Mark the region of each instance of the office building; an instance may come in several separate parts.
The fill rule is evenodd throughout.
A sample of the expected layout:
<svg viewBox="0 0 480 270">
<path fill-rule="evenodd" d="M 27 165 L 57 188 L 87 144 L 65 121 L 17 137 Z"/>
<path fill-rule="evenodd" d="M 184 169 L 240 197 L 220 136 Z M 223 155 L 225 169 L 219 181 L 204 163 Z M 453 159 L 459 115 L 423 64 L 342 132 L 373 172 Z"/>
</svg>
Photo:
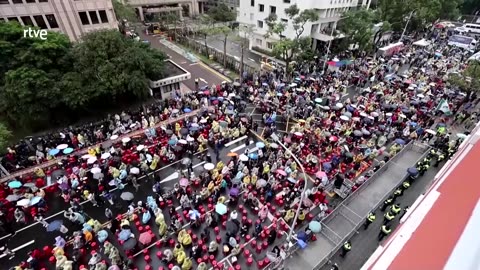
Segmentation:
<svg viewBox="0 0 480 270">
<path fill-rule="evenodd" d="M 181 19 L 184 17 L 193 17 L 204 13 L 206 9 L 206 4 L 207 0 L 122 0 L 129 5 L 137 9 L 137 12 L 141 21 L 144 21 L 145 14 L 150 13 L 150 14 L 157 13 L 165 13 L 169 12 L 178 13 L 179 19 Z"/>
<path fill-rule="evenodd" d="M 33 26 L 54 31 L 59 31 L 67 35 L 73 41 L 77 41 L 86 33 L 101 29 L 118 29 L 117 21 L 114 12 L 111 0 L 0 0 L 0 21 L 16 21 L 25 26 Z"/>
<path fill-rule="evenodd" d="M 264 20 L 272 13 L 276 14 L 279 19 L 287 25 L 284 34 L 287 38 L 293 38 L 295 35 L 295 31 L 284 10 L 295 3 L 300 10 L 310 9 L 314 9 L 318 12 L 319 20 L 315 22 L 310 22 L 306 24 L 302 37 L 308 37 L 312 38 L 312 45 L 315 49 L 318 42 L 327 42 L 334 39 L 337 36 L 334 30 L 343 13 L 353 8 L 363 7 L 368 7 L 371 0 L 241 0 L 237 19 L 239 23 L 248 24 L 255 24 L 255 29 L 250 38 L 250 48 L 257 48 L 268 51 L 273 49 L 274 43 L 279 37 L 272 37 L 266 38 L 268 27 Z"/>
</svg>

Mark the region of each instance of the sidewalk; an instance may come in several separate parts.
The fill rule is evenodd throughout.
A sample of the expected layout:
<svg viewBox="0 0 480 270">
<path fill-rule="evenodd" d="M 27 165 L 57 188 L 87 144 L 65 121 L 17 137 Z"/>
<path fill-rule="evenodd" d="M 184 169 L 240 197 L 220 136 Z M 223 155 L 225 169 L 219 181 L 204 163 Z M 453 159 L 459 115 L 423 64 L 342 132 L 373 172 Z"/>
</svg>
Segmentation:
<svg viewBox="0 0 480 270">
<path fill-rule="evenodd" d="M 262 57 L 273 59 L 278 63 L 284 66 L 286 66 L 286 63 L 283 61 L 276 58 L 259 52 L 255 50 L 251 50 L 251 48 L 249 51 L 254 54 L 258 55 Z"/>
</svg>

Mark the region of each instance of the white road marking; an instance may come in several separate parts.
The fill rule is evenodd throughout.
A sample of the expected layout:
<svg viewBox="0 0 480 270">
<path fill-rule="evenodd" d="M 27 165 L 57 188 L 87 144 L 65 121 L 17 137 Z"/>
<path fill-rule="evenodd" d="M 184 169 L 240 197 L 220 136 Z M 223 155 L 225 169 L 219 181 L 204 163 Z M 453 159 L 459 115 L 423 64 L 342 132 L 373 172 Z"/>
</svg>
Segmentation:
<svg viewBox="0 0 480 270">
<path fill-rule="evenodd" d="M 235 148 L 230 151 L 232 152 L 236 152 L 240 150 L 241 150 L 247 146 L 244 144 L 242 144 L 242 145 Z M 249 153 L 257 151 L 258 149 L 259 148 L 255 147 L 251 149 L 250 149 Z M 255 142 L 251 141 L 250 140 L 250 144 L 252 144 Z"/>
<path fill-rule="evenodd" d="M 255 62 L 255 60 L 251 58 L 249 58 L 247 59 L 253 62 Z"/>
<path fill-rule="evenodd" d="M 169 182 L 175 180 L 177 180 L 179 178 L 179 174 L 180 173 L 176 172 L 174 173 L 173 173 L 164 179 L 159 182 L 162 183 Z M 206 161 L 203 161 L 193 166 L 193 168 L 196 168 L 206 163 Z M 183 170 L 183 172 L 187 172 L 189 170 Z"/>
<path fill-rule="evenodd" d="M 229 142 L 224 145 L 226 147 L 228 147 L 234 144 L 247 138 L 247 136 L 244 136 L 240 137 L 234 140 Z"/>
<path fill-rule="evenodd" d="M 15 252 L 28 246 L 33 244 L 35 241 L 36 240 L 31 240 L 31 241 L 27 243 L 15 248 L 10 251 Z M 7 256 L 7 254 L 2 254 L 1 256 L 0 254 L 0 259 L 2 259 L 2 258 Z"/>
<path fill-rule="evenodd" d="M 205 79 L 201 78 L 198 79 L 206 84 L 208 84 L 208 83 Z"/>
<path fill-rule="evenodd" d="M 190 66 L 198 65 L 198 62 L 190 64 Z"/>
</svg>

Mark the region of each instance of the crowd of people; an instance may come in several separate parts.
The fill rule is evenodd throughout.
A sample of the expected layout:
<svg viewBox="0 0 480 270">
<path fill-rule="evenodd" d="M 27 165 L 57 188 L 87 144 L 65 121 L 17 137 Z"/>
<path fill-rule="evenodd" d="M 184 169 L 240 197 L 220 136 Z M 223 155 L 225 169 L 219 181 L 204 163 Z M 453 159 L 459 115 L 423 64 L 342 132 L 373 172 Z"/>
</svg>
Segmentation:
<svg viewBox="0 0 480 270">
<path fill-rule="evenodd" d="M 98 124 L 67 129 L 53 135 L 30 139 L 10 148 L 2 163 L 9 171 L 39 164 L 45 160 L 56 158 L 59 163 L 45 171 L 39 168 L 31 175 L 11 181 L 0 191 L 2 227 L 7 234 L 15 235 L 15 225 L 36 221 L 43 224 L 48 231 L 60 231 L 53 248 L 36 249 L 15 269 L 36 268 L 50 262 L 62 269 L 134 269 L 138 263 L 131 255 L 143 254 L 146 265 L 151 268 L 150 253 L 141 251 L 157 241 L 158 257 L 168 269 L 206 269 L 220 266 L 214 265 L 221 256 L 228 256 L 236 262 L 250 263 L 244 242 L 259 236 L 267 245 L 259 244 L 260 249 L 273 248 L 276 259 L 283 250 L 277 238 L 281 238 L 299 210 L 297 229 L 311 221 L 320 221 L 332 210 L 324 192 L 349 186 L 348 193 L 355 191 L 410 141 L 417 140 L 429 143 L 446 156 L 453 154 L 460 141 L 469 134 L 451 134 L 448 125 L 469 117 L 472 122 L 476 120 L 478 97 L 448 88 L 445 82 L 449 72 L 462 70 L 465 65 L 459 61 L 463 53 L 440 42 L 429 48 L 407 47 L 401 52 L 375 60 L 367 57 L 346 61 L 344 66 L 331 65 L 325 74 L 321 74 L 316 61 L 295 64 L 293 76 L 287 76 L 282 69 L 258 74 L 249 82 L 213 86 L 183 96 L 174 92 L 171 98 L 161 104 L 152 104 L 144 109 L 112 116 Z M 70 206 L 63 216 L 72 223 L 46 222 L 49 194 L 59 194 Z M 160 166 L 176 161 L 182 164 L 177 183 L 171 187 L 161 181 L 164 175 L 154 173 Z M 81 209 L 81 200 L 104 207 L 109 226 L 105 228 Z M 243 154 L 229 153 L 227 159 L 219 154 L 224 143 L 247 135 L 247 148 Z M 142 184 L 151 186 L 151 195 L 139 199 L 125 188 L 131 184 L 136 191 Z M 247 103 L 248 99 L 263 113 L 259 122 L 245 113 Z M 133 130 L 144 130 L 144 134 L 130 138 L 126 137 L 114 144 L 105 140 Z M 199 114 L 158 127 L 158 122 L 200 109 Z M 192 161 L 199 152 L 207 162 L 200 173 L 194 171 Z M 278 130 L 279 117 L 290 122 L 286 131 Z M 128 201 L 126 213 L 118 216 L 113 213 L 122 210 L 122 201 Z M 306 199 L 299 201 L 305 181 L 308 187 Z M 75 149 L 88 148 L 86 155 L 75 155 Z M 253 149 L 248 146 L 250 139 L 259 140 Z M 259 266 L 269 264 L 271 256 L 267 257 Z M 313 229 L 307 226 L 306 234 L 311 235 Z M 213 148 L 214 158 L 210 156 L 209 148 Z"/>
</svg>

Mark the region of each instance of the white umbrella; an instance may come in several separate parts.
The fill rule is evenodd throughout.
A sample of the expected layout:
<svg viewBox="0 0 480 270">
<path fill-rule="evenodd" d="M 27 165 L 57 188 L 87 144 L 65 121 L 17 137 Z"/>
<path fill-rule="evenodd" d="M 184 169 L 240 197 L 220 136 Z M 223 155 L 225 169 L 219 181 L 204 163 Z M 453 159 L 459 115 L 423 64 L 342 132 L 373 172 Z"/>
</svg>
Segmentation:
<svg viewBox="0 0 480 270">
<path fill-rule="evenodd" d="M 248 161 L 249 159 L 245 154 L 241 154 L 239 157 L 240 160 L 243 161 Z"/>
<path fill-rule="evenodd" d="M 341 103 L 336 103 L 336 105 L 335 106 L 339 108 L 343 108 L 343 104 Z"/>
<path fill-rule="evenodd" d="M 422 98 L 422 100 L 425 96 L 422 94 L 418 94 L 417 96 L 418 98 Z"/>
<path fill-rule="evenodd" d="M 468 137 L 468 135 L 461 133 L 457 133 L 456 136 L 461 139 L 464 139 Z"/>
<path fill-rule="evenodd" d="M 364 117 L 368 117 L 368 116 L 365 112 L 362 112 L 361 111 L 360 116 Z"/>
<path fill-rule="evenodd" d="M 348 121 L 349 119 L 349 117 L 345 115 L 341 115 L 340 118 L 341 119 L 344 121 Z"/>
<path fill-rule="evenodd" d="M 130 169 L 130 174 L 135 174 L 135 175 L 140 173 L 140 172 L 139 168 L 135 167 L 134 167 Z"/>
<path fill-rule="evenodd" d="M 87 160 L 94 157 L 94 156 L 87 154 L 85 155 L 84 156 L 83 154 L 82 159 Z"/>
<path fill-rule="evenodd" d="M 388 117 L 390 117 L 394 114 L 390 113 L 386 113 L 387 118 Z"/>
<path fill-rule="evenodd" d="M 188 142 L 192 142 L 196 140 L 195 139 L 191 137 L 189 137 L 185 140 Z"/>
<path fill-rule="evenodd" d="M 180 144 L 187 144 L 187 141 L 183 139 L 181 139 L 177 142 Z"/>
<path fill-rule="evenodd" d="M 114 140 L 118 139 L 119 136 L 117 135 L 113 135 L 109 138 L 112 140 Z"/>
<path fill-rule="evenodd" d="M 378 117 L 380 115 L 376 112 L 371 112 L 371 116 L 376 117 Z"/>
<path fill-rule="evenodd" d="M 400 117 L 405 118 L 406 118 L 406 115 L 402 114 L 399 114 Z"/>
<path fill-rule="evenodd" d="M 138 150 L 136 151 L 141 151 L 146 148 L 145 147 L 144 145 L 143 145 L 138 145 L 136 149 Z"/>
<path fill-rule="evenodd" d="M 56 149 L 63 150 L 67 148 L 68 148 L 68 144 L 61 144 L 57 146 Z"/>
<path fill-rule="evenodd" d="M 122 141 L 123 143 L 127 143 L 131 141 L 131 138 L 127 137 L 123 138 Z"/>
<path fill-rule="evenodd" d="M 426 129 L 425 132 L 430 134 L 435 135 L 437 134 L 437 132 L 431 129 Z"/>
<path fill-rule="evenodd" d="M 179 110 L 177 109 L 173 109 L 175 110 L 172 110 L 173 115 L 174 114 L 179 113 Z"/>
<path fill-rule="evenodd" d="M 216 167 L 215 166 L 213 163 L 207 163 L 205 164 L 204 165 L 204 169 L 210 171 L 208 170 L 212 170 Z"/>
<path fill-rule="evenodd" d="M 299 137 L 303 136 L 303 133 L 299 132 L 296 132 L 293 134 Z"/>
<path fill-rule="evenodd" d="M 18 201 L 16 205 L 19 206 L 20 206 L 24 207 L 29 205 L 30 204 L 30 200 L 28 199 L 23 199 L 19 201 Z"/>
<path fill-rule="evenodd" d="M 97 160 L 97 158 L 95 157 L 91 157 L 87 160 L 87 164 L 92 164 L 96 162 Z"/>
<path fill-rule="evenodd" d="M 198 122 L 203 123 L 207 123 L 207 120 L 206 119 L 202 119 Z"/>
<path fill-rule="evenodd" d="M 91 169 L 91 173 L 94 174 L 101 173 L 101 168 L 97 167 L 95 167 Z"/>
<path fill-rule="evenodd" d="M 358 117 L 352 117 L 352 120 L 356 122 L 359 122 L 361 119 Z"/>
<path fill-rule="evenodd" d="M 101 156 L 101 159 L 107 159 L 112 156 L 111 155 L 111 154 L 107 152 L 105 154 L 104 152 Z"/>
<path fill-rule="evenodd" d="M 271 148 L 276 149 L 279 147 L 278 144 L 274 143 L 271 143 L 270 146 Z"/>
</svg>

